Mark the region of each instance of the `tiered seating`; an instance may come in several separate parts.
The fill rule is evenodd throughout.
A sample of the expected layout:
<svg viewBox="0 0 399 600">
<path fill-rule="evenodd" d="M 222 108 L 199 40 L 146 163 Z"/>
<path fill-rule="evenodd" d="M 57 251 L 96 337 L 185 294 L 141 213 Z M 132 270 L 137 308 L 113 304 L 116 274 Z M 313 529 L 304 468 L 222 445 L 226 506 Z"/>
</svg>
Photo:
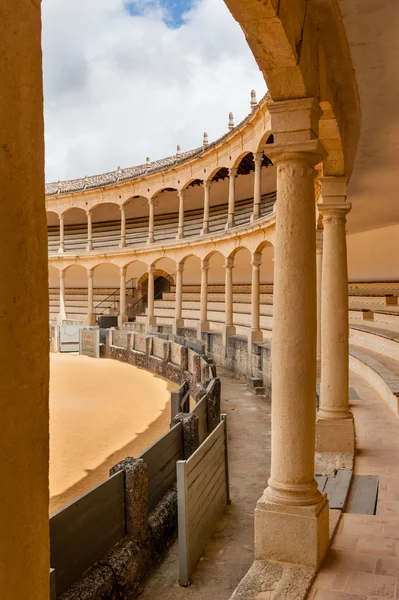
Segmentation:
<svg viewBox="0 0 399 600">
<path fill-rule="evenodd" d="M 85 322 L 87 317 L 88 297 L 87 288 L 70 288 L 66 290 L 65 299 L 66 315 L 67 319 L 76 321 Z M 114 288 L 95 288 L 93 295 L 94 304 L 97 314 L 118 314 L 119 304 L 119 297 Z M 60 298 L 59 293 L 59 288 L 49 288 L 50 317 L 50 321 L 55 321 L 59 313 Z"/>
<path fill-rule="evenodd" d="M 119 246 L 121 225 L 119 220 L 97 223 L 93 223 L 92 230 L 93 249 L 105 249 Z M 176 239 L 178 224 L 178 213 L 155 215 L 154 226 L 155 241 L 159 242 Z M 82 224 L 64 226 L 64 239 L 65 251 L 74 252 L 84 251 L 87 244 L 87 224 Z M 132 245 L 145 244 L 148 237 L 148 217 L 126 219 L 126 242 L 128 246 Z M 203 223 L 203 208 L 194 210 L 186 210 L 184 218 L 184 233 L 185 237 L 200 235 Z M 227 205 L 211 206 L 210 211 L 209 231 L 212 233 L 224 230 L 227 216 Z M 235 220 L 237 226 L 250 222 L 253 206 L 252 198 L 236 202 Z M 50 254 L 58 253 L 59 244 L 59 226 L 48 227 L 48 246 Z M 261 216 L 265 216 L 273 211 L 275 200 L 275 193 L 263 196 L 261 204 Z"/>
<path fill-rule="evenodd" d="M 251 324 L 251 285 L 233 285 L 233 303 L 234 321 L 237 335 L 247 335 Z M 210 285 L 208 296 L 208 317 L 211 331 L 218 331 L 223 328 L 225 321 L 225 301 L 223 285 Z M 196 328 L 200 318 L 200 286 L 183 286 L 182 316 L 185 322 L 185 326 Z M 158 325 L 172 325 L 175 314 L 175 290 L 173 286 L 171 292 L 163 294 L 162 300 L 155 300 L 154 311 Z M 261 326 L 266 338 L 270 336 L 272 325 L 273 298 L 272 293 L 273 285 L 261 285 Z M 137 316 L 136 322 L 145 323 L 146 315 Z"/>
</svg>

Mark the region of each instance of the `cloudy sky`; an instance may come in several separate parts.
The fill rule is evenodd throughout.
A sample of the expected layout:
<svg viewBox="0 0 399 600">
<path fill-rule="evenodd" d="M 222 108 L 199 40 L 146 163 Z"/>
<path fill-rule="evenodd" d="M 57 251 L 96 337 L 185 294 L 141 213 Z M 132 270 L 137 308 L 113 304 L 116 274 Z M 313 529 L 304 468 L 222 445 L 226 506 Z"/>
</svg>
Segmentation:
<svg viewBox="0 0 399 600">
<path fill-rule="evenodd" d="M 248 114 L 251 88 L 255 89 L 259 100 L 266 90 L 262 76 L 247 46 L 241 29 L 233 19 L 222 0 L 43 0 L 43 32 L 46 138 L 46 180 L 52 181 L 83 176 L 143 163 L 148 155 L 153 160 L 175 153 L 178 143 L 183 151 L 201 146 L 203 132 L 208 131 L 210 142 L 227 131 L 228 113 L 233 111 L 236 124 Z"/>
</svg>

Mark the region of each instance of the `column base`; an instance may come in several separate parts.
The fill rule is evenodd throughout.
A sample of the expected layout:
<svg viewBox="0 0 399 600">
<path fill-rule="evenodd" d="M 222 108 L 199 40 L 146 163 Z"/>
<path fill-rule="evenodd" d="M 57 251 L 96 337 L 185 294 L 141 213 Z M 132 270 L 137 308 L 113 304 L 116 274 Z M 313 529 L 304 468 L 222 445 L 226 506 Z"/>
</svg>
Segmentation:
<svg viewBox="0 0 399 600">
<path fill-rule="evenodd" d="M 64 246 L 60 246 L 58 249 L 58 254 L 63 254 L 64 252 Z"/>
<path fill-rule="evenodd" d="M 259 329 L 254 329 L 249 332 L 248 337 L 248 343 L 249 345 L 256 342 L 261 343 L 263 342 L 263 332 Z"/>
<path fill-rule="evenodd" d="M 250 218 L 250 222 L 252 223 L 260 218 L 260 215 L 255 213 L 252 213 L 251 217 Z"/>
<path fill-rule="evenodd" d="M 66 314 L 58 314 L 57 317 L 57 324 L 62 324 L 65 319 L 66 321 Z"/>
<path fill-rule="evenodd" d="M 126 246 L 126 241 L 121 241 L 119 244 L 119 248 L 125 248 Z"/>
<path fill-rule="evenodd" d="M 122 327 L 123 325 L 123 323 L 128 322 L 128 318 L 126 314 L 124 315 L 119 315 L 118 318 L 118 327 Z"/>
<path fill-rule="evenodd" d="M 86 324 L 90 326 L 92 326 L 96 325 L 96 318 L 94 313 L 88 313 L 88 314 L 86 318 Z"/>
<path fill-rule="evenodd" d="M 225 230 L 227 230 L 235 226 L 235 224 L 233 219 L 228 219 L 228 220 L 225 226 Z"/>
<path fill-rule="evenodd" d="M 177 335 L 177 329 L 180 328 L 184 327 L 184 319 L 180 318 L 175 318 L 172 324 L 172 331 L 173 335 Z"/>
<path fill-rule="evenodd" d="M 183 232 L 181 232 L 179 231 L 176 237 L 177 240 L 180 240 L 184 238 Z"/>
<path fill-rule="evenodd" d="M 355 430 L 353 417 L 345 419 L 325 419 L 318 417 L 316 423 L 316 452 L 341 453 L 354 454 L 355 450 Z"/>
<path fill-rule="evenodd" d="M 209 233 L 209 226 L 208 224 L 204 224 L 204 225 L 201 231 L 201 235 L 205 235 Z"/>
<path fill-rule="evenodd" d="M 93 246 L 92 243 L 88 243 L 86 246 L 86 251 L 91 251 L 93 250 Z"/>
<path fill-rule="evenodd" d="M 151 244 L 154 243 L 155 240 L 153 234 L 151 237 L 150 235 L 148 239 L 147 240 L 147 244 Z"/>
<path fill-rule="evenodd" d="M 324 494 L 318 504 L 307 506 L 296 506 L 273 503 L 268 500 L 264 494 L 257 503 L 255 511 L 255 560 L 271 560 L 304 565 L 316 568 L 320 565 L 327 551 L 329 544 L 329 512 L 327 496 Z"/>
<path fill-rule="evenodd" d="M 147 326 L 155 326 L 156 324 L 156 317 L 154 316 L 152 317 L 147 317 Z"/>
<path fill-rule="evenodd" d="M 199 321 L 197 328 L 197 334 L 199 339 L 201 339 L 201 336 L 202 332 L 207 331 L 209 331 L 209 321 Z"/>
<path fill-rule="evenodd" d="M 225 325 L 222 330 L 222 343 L 225 348 L 227 345 L 227 338 L 236 334 L 236 327 L 233 325 Z"/>
</svg>

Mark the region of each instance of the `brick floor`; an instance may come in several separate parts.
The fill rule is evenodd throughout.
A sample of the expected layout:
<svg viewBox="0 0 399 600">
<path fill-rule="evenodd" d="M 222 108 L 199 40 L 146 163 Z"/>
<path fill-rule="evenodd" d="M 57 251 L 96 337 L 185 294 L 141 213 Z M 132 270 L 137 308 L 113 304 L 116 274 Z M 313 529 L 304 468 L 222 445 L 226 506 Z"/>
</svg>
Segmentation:
<svg viewBox="0 0 399 600">
<path fill-rule="evenodd" d="M 365 475 L 378 475 L 380 483 L 376 515 L 343 514 L 336 535 L 323 565 L 308 595 L 308 600 L 399 600 L 399 420 L 374 390 L 361 378 L 351 373 L 350 385 L 357 391 L 360 399 L 351 401 L 356 430 L 356 444 L 355 473 Z"/>
</svg>

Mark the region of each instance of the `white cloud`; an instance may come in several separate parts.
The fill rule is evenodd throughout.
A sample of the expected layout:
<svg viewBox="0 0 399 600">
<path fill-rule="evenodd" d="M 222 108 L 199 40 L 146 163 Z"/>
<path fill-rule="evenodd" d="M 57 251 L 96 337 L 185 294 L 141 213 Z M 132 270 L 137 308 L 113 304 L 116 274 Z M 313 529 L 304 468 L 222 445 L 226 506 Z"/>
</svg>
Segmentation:
<svg viewBox="0 0 399 600">
<path fill-rule="evenodd" d="M 137 0 L 147 8 L 143 16 L 129 16 L 123 0 L 43 0 L 43 31 L 46 137 L 46 179 L 50 181 L 88 175 L 142 163 L 148 155 L 154 160 L 174 153 L 178 143 L 184 151 L 201 145 L 203 132 L 208 131 L 210 142 L 227 131 L 228 112 L 233 111 L 237 123 L 249 113 L 250 89 L 255 88 L 259 99 L 266 90 L 262 76 L 245 41 L 242 31 L 233 19 L 222 0 L 198 0 L 190 11 L 184 15 L 184 24 L 178 28 L 170 28 L 163 20 L 165 11 L 145 0 Z"/>
</svg>

